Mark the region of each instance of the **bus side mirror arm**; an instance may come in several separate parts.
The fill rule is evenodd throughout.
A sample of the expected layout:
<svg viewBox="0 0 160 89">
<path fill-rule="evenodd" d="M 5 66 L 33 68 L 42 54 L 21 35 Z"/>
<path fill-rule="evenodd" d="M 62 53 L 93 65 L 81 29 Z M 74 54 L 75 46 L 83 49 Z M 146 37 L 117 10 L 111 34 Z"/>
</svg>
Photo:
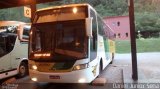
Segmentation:
<svg viewBox="0 0 160 89">
<path fill-rule="evenodd" d="M 28 42 L 28 40 L 27 39 L 23 39 L 23 27 L 24 26 L 20 25 L 17 30 L 18 38 L 20 41 L 21 42 Z"/>
<path fill-rule="evenodd" d="M 94 18 L 90 17 L 90 18 L 86 18 L 85 20 L 86 24 L 86 36 L 88 36 L 90 38 L 94 37 L 92 35 L 92 19 Z"/>
</svg>

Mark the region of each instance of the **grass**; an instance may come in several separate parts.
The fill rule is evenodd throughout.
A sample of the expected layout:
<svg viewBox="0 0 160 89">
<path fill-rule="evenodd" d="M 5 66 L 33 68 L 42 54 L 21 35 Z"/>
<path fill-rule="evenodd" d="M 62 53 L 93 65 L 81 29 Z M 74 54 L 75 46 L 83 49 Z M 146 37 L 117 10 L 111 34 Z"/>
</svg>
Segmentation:
<svg viewBox="0 0 160 89">
<path fill-rule="evenodd" d="M 136 40 L 137 50 L 138 53 L 147 52 L 160 52 L 160 38 L 151 38 L 147 39 L 138 39 Z M 130 41 L 128 40 L 117 40 L 116 43 L 116 53 L 130 53 L 131 51 Z"/>
</svg>

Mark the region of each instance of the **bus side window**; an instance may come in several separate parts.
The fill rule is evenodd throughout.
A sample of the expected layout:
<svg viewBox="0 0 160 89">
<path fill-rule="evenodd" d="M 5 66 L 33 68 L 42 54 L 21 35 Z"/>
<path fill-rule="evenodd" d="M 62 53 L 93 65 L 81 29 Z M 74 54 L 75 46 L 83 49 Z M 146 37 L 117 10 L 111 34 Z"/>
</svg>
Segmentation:
<svg viewBox="0 0 160 89">
<path fill-rule="evenodd" d="M 4 55 L 5 55 L 6 51 L 6 40 L 5 36 L 1 35 L 0 36 L 0 57 Z"/>
<path fill-rule="evenodd" d="M 93 38 L 90 39 L 90 61 L 94 60 L 97 56 L 97 23 L 96 16 L 94 12 L 94 10 L 93 12 L 90 8 L 90 17 L 93 17 L 92 24 L 92 32 Z"/>
<path fill-rule="evenodd" d="M 105 24 L 104 26 L 103 23 L 100 17 L 98 17 L 98 31 L 99 35 L 104 36 L 105 35 L 104 31 L 105 27 L 104 28 Z"/>
<path fill-rule="evenodd" d="M 8 38 L 7 43 L 8 43 L 7 46 L 7 52 L 11 52 L 13 49 L 15 44 L 16 38 L 18 36 L 14 35 L 12 35 L 8 36 L 7 40 Z"/>
<path fill-rule="evenodd" d="M 24 29 L 24 25 L 19 25 L 17 28 L 18 32 L 17 30 L 18 37 L 21 43 L 22 42 L 28 42 L 29 34 L 29 29 L 26 35 L 26 30 Z"/>
<path fill-rule="evenodd" d="M 29 34 L 30 28 L 23 28 L 23 37 L 22 38 L 26 40 L 29 40 Z"/>
<path fill-rule="evenodd" d="M 16 35 L 11 34 L 13 35 L 9 34 L 7 36 L 6 33 L 1 36 L 0 37 L 0 57 L 3 56 L 8 53 L 12 51 L 13 50 L 16 39 Z"/>
<path fill-rule="evenodd" d="M 96 50 L 97 48 L 97 37 L 96 32 L 93 32 L 93 50 Z"/>
</svg>

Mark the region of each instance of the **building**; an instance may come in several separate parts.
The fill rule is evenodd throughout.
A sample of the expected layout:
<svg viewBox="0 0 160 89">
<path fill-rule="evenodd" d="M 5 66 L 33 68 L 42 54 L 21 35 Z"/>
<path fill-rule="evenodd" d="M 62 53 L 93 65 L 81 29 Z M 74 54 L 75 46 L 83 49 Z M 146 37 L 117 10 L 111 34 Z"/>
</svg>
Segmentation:
<svg viewBox="0 0 160 89">
<path fill-rule="evenodd" d="M 130 40 L 130 27 L 129 20 L 129 16 L 116 16 L 112 17 L 104 17 L 104 20 L 105 22 L 115 33 L 116 40 Z"/>
</svg>

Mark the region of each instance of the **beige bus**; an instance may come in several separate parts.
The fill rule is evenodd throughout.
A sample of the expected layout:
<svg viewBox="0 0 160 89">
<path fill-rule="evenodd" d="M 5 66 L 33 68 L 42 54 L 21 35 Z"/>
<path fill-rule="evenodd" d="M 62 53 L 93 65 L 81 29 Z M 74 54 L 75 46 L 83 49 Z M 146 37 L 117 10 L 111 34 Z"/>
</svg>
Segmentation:
<svg viewBox="0 0 160 89">
<path fill-rule="evenodd" d="M 32 26 L 30 33 L 29 54 L 29 75 L 32 81 L 39 82 L 43 82 L 64 83 L 89 83 L 93 81 L 101 72 L 105 67 L 111 63 L 114 57 L 115 50 L 114 39 L 114 32 L 104 23 L 102 19 L 98 14 L 93 7 L 88 4 L 69 4 L 67 5 L 57 6 L 40 10 L 35 13 L 34 23 L 33 21 Z"/>
</svg>

